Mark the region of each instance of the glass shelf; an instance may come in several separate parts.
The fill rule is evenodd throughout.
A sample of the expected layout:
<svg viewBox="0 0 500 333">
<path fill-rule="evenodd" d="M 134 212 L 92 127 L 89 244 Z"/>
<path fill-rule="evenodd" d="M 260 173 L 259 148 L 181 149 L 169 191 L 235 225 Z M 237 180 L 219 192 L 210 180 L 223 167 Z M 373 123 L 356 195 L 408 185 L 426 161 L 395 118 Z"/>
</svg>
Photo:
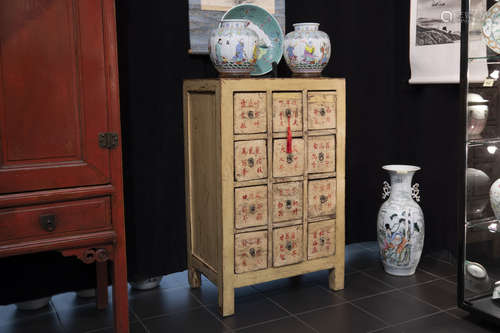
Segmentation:
<svg viewBox="0 0 500 333">
<path fill-rule="evenodd" d="M 489 55 L 481 57 L 468 57 L 468 61 L 470 62 L 479 61 L 485 61 L 490 64 L 500 64 L 500 54 L 496 54 L 494 55 Z"/>
<path fill-rule="evenodd" d="M 484 218 L 475 220 L 470 220 L 466 222 L 467 226 L 468 229 L 479 230 L 486 230 L 492 233 L 492 234 L 499 233 L 500 233 L 500 224 L 498 231 L 494 232 L 493 232 L 487 228 L 492 224 L 500 221 L 495 218 L 496 217 L 486 217 L 488 218 Z"/>
<path fill-rule="evenodd" d="M 470 148 L 479 146 L 490 145 L 495 145 L 500 144 L 500 137 L 496 137 L 494 138 L 472 138 L 470 139 L 466 142 L 468 147 Z"/>
</svg>

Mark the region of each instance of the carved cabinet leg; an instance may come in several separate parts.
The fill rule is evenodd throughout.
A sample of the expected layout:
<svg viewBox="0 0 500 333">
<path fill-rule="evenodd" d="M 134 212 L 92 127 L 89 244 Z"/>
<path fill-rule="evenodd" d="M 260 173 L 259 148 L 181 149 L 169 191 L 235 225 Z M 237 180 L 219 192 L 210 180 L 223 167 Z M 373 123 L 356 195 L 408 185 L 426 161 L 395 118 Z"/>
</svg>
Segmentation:
<svg viewBox="0 0 500 333">
<path fill-rule="evenodd" d="M 96 262 L 97 284 L 97 296 L 96 294 L 97 302 L 97 308 L 101 310 L 105 309 L 108 304 L 108 266 L 107 262 Z"/>
<path fill-rule="evenodd" d="M 191 267 L 188 270 L 188 280 L 191 288 L 200 288 L 201 286 L 201 276 L 200 272 L 195 269 Z"/>
<path fill-rule="evenodd" d="M 339 266 L 329 270 L 329 288 L 336 291 L 344 289 L 344 268 L 343 266 Z"/>
</svg>

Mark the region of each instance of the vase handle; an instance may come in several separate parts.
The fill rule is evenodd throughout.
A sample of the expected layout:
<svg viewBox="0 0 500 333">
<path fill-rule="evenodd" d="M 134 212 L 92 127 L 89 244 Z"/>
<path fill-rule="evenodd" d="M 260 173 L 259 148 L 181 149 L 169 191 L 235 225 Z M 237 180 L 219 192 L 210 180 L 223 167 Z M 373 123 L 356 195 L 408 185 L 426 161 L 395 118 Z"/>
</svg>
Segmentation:
<svg viewBox="0 0 500 333">
<path fill-rule="evenodd" d="M 420 202 L 420 194 L 419 185 L 420 184 L 416 183 L 412 186 L 412 193 L 411 195 L 413 199 L 417 202 Z"/>
<path fill-rule="evenodd" d="M 384 199 L 384 200 L 390 196 L 391 192 L 391 185 L 386 181 L 384 181 L 383 184 L 382 195 L 382 199 Z"/>
</svg>

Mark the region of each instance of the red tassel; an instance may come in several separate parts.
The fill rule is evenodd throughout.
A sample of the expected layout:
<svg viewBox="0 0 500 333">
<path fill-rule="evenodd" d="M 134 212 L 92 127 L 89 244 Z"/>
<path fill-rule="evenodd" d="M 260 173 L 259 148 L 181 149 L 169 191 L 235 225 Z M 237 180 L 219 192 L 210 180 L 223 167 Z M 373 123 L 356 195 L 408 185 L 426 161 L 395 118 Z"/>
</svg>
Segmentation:
<svg viewBox="0 0 500 333">
<path fill-rule="evenodd" d="M 288 121 L 287 138 L 287 154 L 291 154 L 292 152 L 292 135 L 290 123 L 290 114 L 288 117 Z"/>
</svg>

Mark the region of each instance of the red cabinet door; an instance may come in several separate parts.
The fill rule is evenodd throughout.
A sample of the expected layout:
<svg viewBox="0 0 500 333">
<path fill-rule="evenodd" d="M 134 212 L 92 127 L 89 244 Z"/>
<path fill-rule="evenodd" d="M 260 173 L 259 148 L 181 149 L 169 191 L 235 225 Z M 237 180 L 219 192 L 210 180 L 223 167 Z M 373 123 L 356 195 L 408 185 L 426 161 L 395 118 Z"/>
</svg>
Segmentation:
<svg viewBox="0 0 500 333">
<path fill-rule="evenodd" d="M 110 151 L 99 147 L 98 133 L 107 132 L 109 127 L 107 67 L 105 50 L 106 36 L 103 30 L 102 0 L 0 0 L 0 193 L 11 193 L 25 191 L 102 184 L 110 182 Z"/>
</svg>

